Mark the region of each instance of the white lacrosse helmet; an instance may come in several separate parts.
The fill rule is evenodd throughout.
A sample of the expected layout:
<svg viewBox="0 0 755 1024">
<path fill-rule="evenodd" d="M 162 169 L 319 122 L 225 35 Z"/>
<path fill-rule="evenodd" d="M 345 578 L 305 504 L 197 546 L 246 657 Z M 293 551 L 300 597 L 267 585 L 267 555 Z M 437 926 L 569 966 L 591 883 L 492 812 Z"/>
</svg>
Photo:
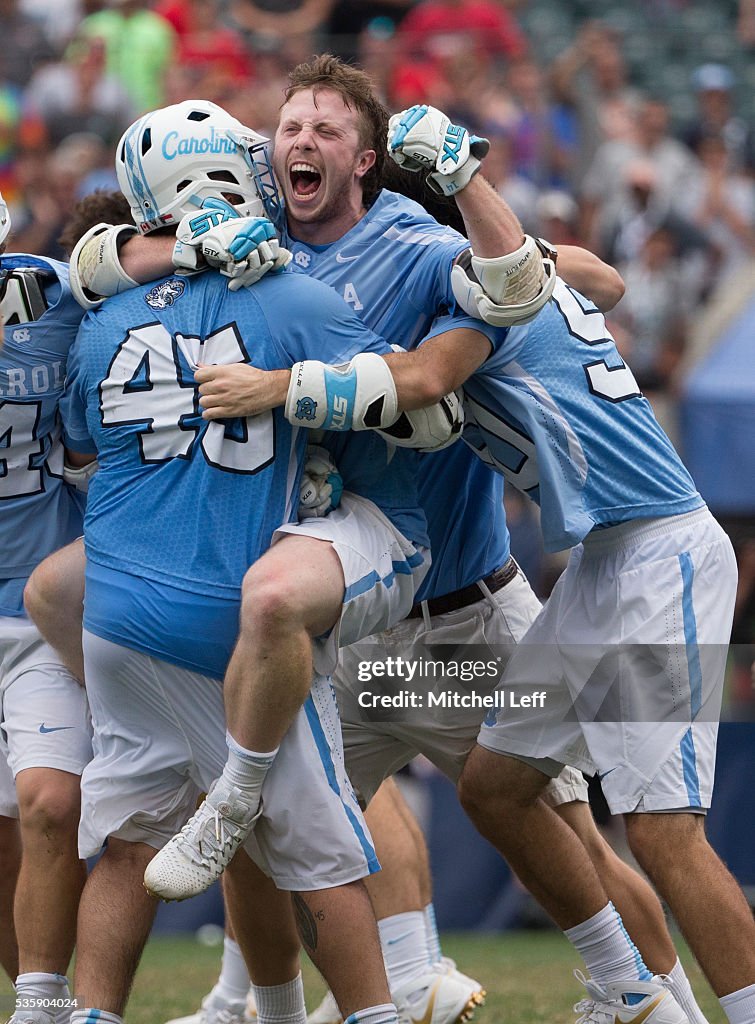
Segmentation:
<svg viewBox="0 0 755 1024">
<path fill-rule="evenodd" d="M 280 208 L 279 197 L 265 148 L 269 140 L 246 127 L 216 104 L 203 100 L 187 100 L 144 115 L 123 134 L 116 151 L 116 171 L 121 190 L 129 201 L 134 222 L 143 234 L 178 223 L 185 214 L 195 211 L 206 198 L 229 198 L 242 216 L 267 216 L 275 220 Z"/>
<path fill-rule="evenodd" d="M 9 211 L 6 203 L 1 194 L 0 195 L 0 246 L 4 243 L 11 229 L 11 220 Z"/>
</svg>

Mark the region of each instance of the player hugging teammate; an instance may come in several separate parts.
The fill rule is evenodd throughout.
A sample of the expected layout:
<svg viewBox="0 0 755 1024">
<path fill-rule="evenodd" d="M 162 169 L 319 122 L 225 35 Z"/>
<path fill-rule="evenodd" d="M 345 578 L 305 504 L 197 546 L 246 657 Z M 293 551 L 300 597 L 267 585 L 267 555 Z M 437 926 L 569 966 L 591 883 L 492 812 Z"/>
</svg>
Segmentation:
<svg viewBox="0 0 755 1024">
<path fill-rule="evenodd" d="M 317 1019 L 387 1024 L 397 1018 L 457 1021 L 480 999 L 479 985 L 442 960 L 435 946 L 428 887 L 419 865 L 415 892 L 391 903 L 377 930 L 360 878 L 376 893 L 385 885 L 360 807 L 377 792 L 376 841 L 393 820 L 422 860 L 400 804 L 379 784 L 420 751 L 458 783 L 465 808 L 580 952 L 590 973 L 582 1019 L 667 1022 L 702 1019 L 668 937 L 657 896 L 604 846 L 590 818 L 581 771 L 599 772 L 612 810 L 625 814 L 632 850 L 671 907 L 733 1024 L 753 1021 L 753 923 L 743 897 L 704 839 L 703 818 L 710 799 L 719 685 L 733 602 L 734 556 L 614 347 L 601 313 L 622 293 L 616 273 L 585 251 L 534 242 L 477 171 L 488 147 L 432 108 L 416 107 L 387 121 L 363 74 L 326 57 L 294 70 L 276 135 L 274 166 L 286 206 L 278 201 L 258 136 L 209 104 L 192 103 L 141 118 L 124 136 L 117 153 L 119 179 L 142 233 L 170 236 L 143 239 L 120 227 L 85 237 L 76 254 L 77 293 L 95 307 L 100 296 L 122 292 L 88 315 L 75 346 L 66 398 L 70 446 L 98 456 L 85 527 L 87 589 L 85 664 L 95 732 L 95 757 L 83 776 L 82 852 L 109 845 L 83 890 L 76 983 L 99 1019 L 118 1024 L 155 908 L 140 883 L 167 899 L 192 896 L 225 872 L 225 895 L 253 985 L 259 1020 L 305 1020 L 295 927 L 334 993 Z M 494 643 L 508 653 L 501 685 L 549 689 L 545 713 L 513 719 L 428 715 L 408 728 L 364 722 L 354 711 L 356 667 L 377 632 L 380 644 L 420 658 L 427 643 Z M 510 554 L 502 506 L 502 474 L 539 502 L 547 548 L 575 547 L 568 567 L 542 611 Z M 470 242 L 402 196 L 380 187 L 386 129 L 391 156 L 409 172 L 429 169 L 428 186 L 456 200 Z M 325 512 L 339 467 L 345 496 L 326 517 L 294 521 L 307 428 L 329 430 L 312 485 Z M 221 130 L 236 148 L 209 166 L 190 145 L 180 168 L 160 157 L 167 124 L 191 138 Z M 52 598 L 79 584 L 83 556 L 79 545 L 33 579 L 41 607 L 75 607 Z M 653 711 L 653 721 L 638 721 L 631 703 L 621 720 L 576 722 L 567 713 L 575 699 L 597 706 L 612 685 Z M 243 1000 L 222 977 L 199 1016 L 245 1015 Z M 421 456 L 394 446 L 404 440 L 425 449 L 459 433 L 454 391 L 464 383 L 465 444 Z M 649 680 L 630 657 L 615 669 L 616 646 L 670 652 Z M 274 216 L 281 240 L 307 275 L 281 270 L 287 258 L 264 212 Z M 686 693 L 686 721 L 670 715 L 670 694 Z M 211 261 L 222 270 L 176 277 L 172 261 L 185 272 Z M 343 744 L 329 678 L 333 671 L 343 720 Z M 213 783 L 207 798 L 186 825 L 198 793 Z"/>
</svg>

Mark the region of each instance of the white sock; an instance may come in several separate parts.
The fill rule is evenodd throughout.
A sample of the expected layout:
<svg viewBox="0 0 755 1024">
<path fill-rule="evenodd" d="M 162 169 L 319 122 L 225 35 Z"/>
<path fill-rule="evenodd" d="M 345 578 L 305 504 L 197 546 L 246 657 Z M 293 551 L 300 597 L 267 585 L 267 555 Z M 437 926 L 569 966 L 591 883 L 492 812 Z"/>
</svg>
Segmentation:
<svg viewBox="0 0 755 1024">
<path fill-rule="evenodd" d="M 306 1024 L 307 1015 L 305 1006 L 302 976 L 300 972 L 296 978 L 289 982 L 275 986 L 252 986 L 253 995 L 257 1009 L 257 1016 L 258 1024 Z"/>
<path fill-rule="evenodd" d="M 730 1024 L 751 1024 L 755 1019 L 755 983 L 720 998 L 720 1003 Z"/>
<path fill-rule="evenodd" d="M 222 776 L 227 782 L 241 791 L 244 795 L 253 798 L 254 803 L 258 804 L 263 783 L 277 753 L 278 748 L 270 752 L 262 753 L 251 751 L 239 745 L 227 731 L 226 742 L 229 750 L 228 757 Z"/>
<path fill-rule="evenodd" d="M 25 1001 L 34 1000 L 40 1000 L 38 1007 L 33 1004 L 24 1006 L 23 1013 L 24 1019 L 45 1021 L 57 1017 L 64 1007 L 52 1006 L 48 1000 L 68 998 L 70 994 L 66 977 L 57 973 L 37 972 L 27 972 L 18 976 L 14 986 L 18 997 L 22 997 Z"/>
<path fill-rule="evenodd" d="M 112 1012 L 90 1007 L 75 1010 L 71 1016 L 71 1024 L 123 1024 L 123 1018 Z"/>
<path fill-rule="evenodd" d="M 16 994 L 22 994 L 28 998 L 63 998 L 69 995 L 67 977 L 58 973 L 36 972 L 30 972 L 18 975 L 15 984 Z"/>
<path fill-rule="evenodd" d="M 426 937 L 430 964 L 439 963 L 443 957 L 433 902 L 429 902 L 424 910 Z"/>
<path fill-rule="evenodd" d="M 424 912 L 420 911 L 413 911 L 390 916 L 378 921 L 378 927 L 389 987 L 392 992 L 399 986 L 413 978 L 426 973 L 429 960 Z"/>
<path fill-rule="evenodd" d="M 248 971 L 239 946 L 233 939 L 226 935 L 224 939 L 224 944 L 220 975 L 217 982 L 206 1000 L 208 1006 L 219 1008 L 230 1004 L 236 1006 L 245 1005 L 250 983 Z"/>
<path fill-rule="evenodd" d="M 690 1024 L 709 1024 L 696 1000 L 689 981 L 678 957 L 673 968 L 663 979 L 663 984 L 671 993 L 682 1008 L 689 1020 Z"/>
<path fill-rule="evenodd" d="M 586 921 L 563 932 L 583 958 L 592 979 L 599 984 L 623 980 L 650 980 L 652 976 L 626 931 L 620 917 L 610 901 L 605 908 Z"/>
<path fill-rule="evenodd" d="M 343 1024 L 397 1024 L 398 1020 L 395 1004 L 391 1003 L 389 1004 L 382 1004 L 357 1011 L 348 1016 Z"/>
</svg>

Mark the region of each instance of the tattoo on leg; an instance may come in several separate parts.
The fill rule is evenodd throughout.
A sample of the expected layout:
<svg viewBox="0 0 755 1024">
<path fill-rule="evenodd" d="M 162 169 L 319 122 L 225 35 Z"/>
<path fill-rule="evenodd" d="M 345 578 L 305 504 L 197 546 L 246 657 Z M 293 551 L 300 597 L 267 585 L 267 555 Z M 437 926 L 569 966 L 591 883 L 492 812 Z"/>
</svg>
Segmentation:
<svg viewBox="0 0 755 1024">
<path fill-rule="evenodd" d="M 305 901 L 299 893 L 294 892 L 292 895 L 297 927 L 301 940 L 306 948 L 313 951 L 317 949 L 318 933 L 315 917 Z M 318 914 L 322 914 L 321 910 Z"/>
</svg>

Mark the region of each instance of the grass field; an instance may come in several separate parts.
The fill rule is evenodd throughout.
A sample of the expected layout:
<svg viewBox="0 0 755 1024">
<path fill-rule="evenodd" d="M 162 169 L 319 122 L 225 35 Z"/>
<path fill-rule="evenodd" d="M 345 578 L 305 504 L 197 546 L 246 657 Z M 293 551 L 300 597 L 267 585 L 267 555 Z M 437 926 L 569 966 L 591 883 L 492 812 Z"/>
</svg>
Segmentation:
<svg viewBox="0 0 755 1024">
<path fill-rule="evenodd" d="M 444 952 L 456 959 L 460 968 L 484 982 L 488 993 L 486 1004 L 475 1016 L 479 1024 L 565 1024 L 574 1020 L 572 1005 L 582 997 L 583 991 L 571 972 L 580 962 L 565 940 L 555 932 L 517 932 L 499 936 L 456 934 L 444 935 Z M 156 937 L 147 946 L 126 1017 L 128 1024 L 161 1024 L 171 1018 L 193 1012 L 216 978 L 221 948 L 202 946 L 192 938 Z M 688 954 L 682 954 L 684 962 L 701 1006 L 712 1024 L 725 1024 L 725 1019 L 715 998 Z M 308 1009 L 314 1009 L 324 992 L 324 983 L 308 962 L 305 967 L 305 987 Z M 11 990 L 7 984 L 0 986 L 0 992 L 7 994 Z"/>
</svg>

